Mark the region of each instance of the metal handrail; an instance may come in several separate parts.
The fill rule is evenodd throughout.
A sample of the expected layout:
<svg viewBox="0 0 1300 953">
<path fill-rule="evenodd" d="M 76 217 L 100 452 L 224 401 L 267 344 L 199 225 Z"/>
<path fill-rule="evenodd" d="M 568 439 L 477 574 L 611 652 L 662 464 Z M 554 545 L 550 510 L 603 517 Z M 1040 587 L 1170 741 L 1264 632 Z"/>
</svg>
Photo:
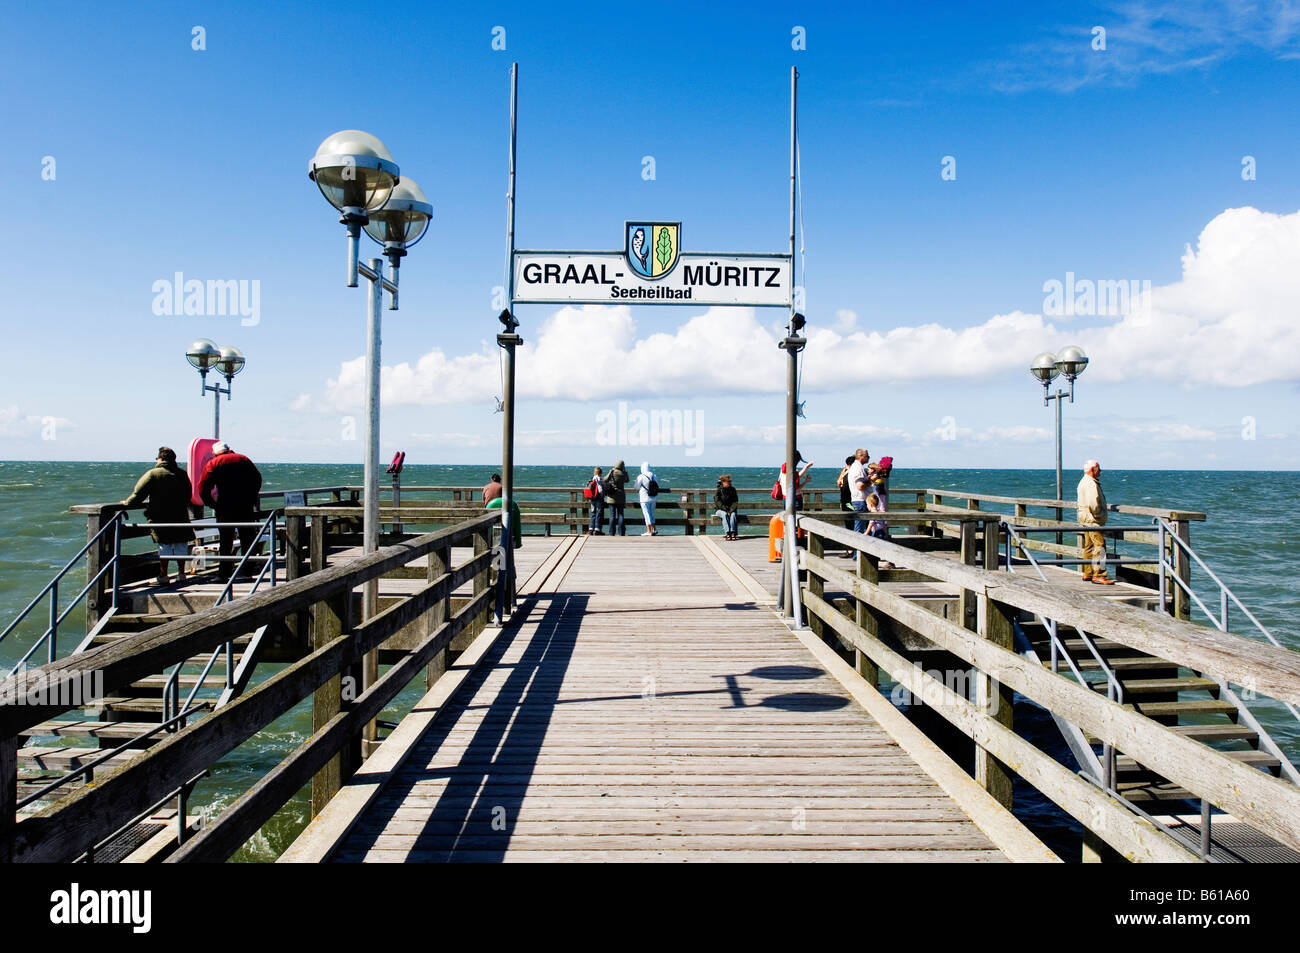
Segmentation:
<svg viewBox="0 0 1300 953">
<path fill-rule="evenodd" d="M 1168 568 L 1172 577 L 1178 583 L 1195 599 L 1209 618 L 1216 622 L 1216 626 L 1222 631 L 1228 631 L 1227 622 L 1226 600 L 1230 598 L 1269 642 L 1279 648 L 1283 647 L 1277 640 L 1232 591 L 1208 566 L 1186 541 L 1181 538 L 1165 519 L 1156 520 L 1165 535 L 1191 557 L 1219 588 L 1225 601 L 1225 607 L 1219 620 L 1215 620 L 1214 616 L 1173 571 L 1171 562 L 1167 561 L 1162 546 L 1160 556 L 1161 565 Z"/>
<path fill-rule="evenodd" d="M 143 741 L 164 730 L 169 730 L 172 724 L 204 708 L 209 707 L 210 703 L 205 701 L 153 726 L 141 734 L 132 737 L 122 744 L 106 749 L 104 753 L 81 766 L 53 780 L 48 784 L 18 800 L 15 808 L 20 809 L 33 802 L 41 799 L 49 793 L 83 774 L 93 774 L 94 769 L 130 747 Z"/>
<path fill-rule="evenodd" d="M 254 595 L 270 568 L 270 587 L 276 586 L 276 557 L 277 529 L 279 510 L 272 510 L 269 516 L 260 524 L 247 523 L 233 524 L 240 526 L 259 526 L 256 538 L 245 550 L 230 579 L 213 605 L 217 606 L 232 598 L 234 582 L 246 564 L 263 535 L 269 533 L 269 556 L 253 558 L 263 559 L 263 565 L 253 583 L 248 595 Z M 224 652 L 226 656 L 226 690 L 233 688 L 234 671 L 233 656 L 233 639 L 215 648 L 195 684 L 187 696 L 184 707 L 188 710 L 205 683 L 218 658 Z M 164 688 L 164 714 L 166 714 L 167 699 L 174 696 L 179 710 L 179 677 L 186 662 L 181 662 L 174 667 Z"/>
<path fill-rule="evenodd" d="M 1 642 L 24 620 L 46 595 L 52 593 L 51 625 L 33 646 L 33 650 L 49 638 L 52 631 L 57 633 L 57 627 L 110 567 L 115 569 L 114 600 L 112 604 L 116 607 L 116 565 L 120 555 L 120 527 L 125 513 L 119 512 L 113 516 L 45 586 L 0 634 Z M 115 540 L 113 556 L 78 595 L 63 614 L 59 615 L 57 609 L 57 597 L 58 583 L 101 539 L 110 530 L 114 531 Z M 33 652 L 29 652 L 19 663 L 20 667 Z M 18 671 L 16 666 L 9 674 Z"/>
<path fill-rule="evenodd" d="M 1220 631 L 1229 632 L 1228 617 L 1229 602 L 1234 603 L 1267 641 L 1277 648 L 1285 648 L 1241 601 L 1236 595 L 1208 566 L 1189 544 L 1164 520 L 1156 520 L 1162 543 L 1159 548 L 1159 567 L 1161 606 L 1165 607 L 1166 591 L 1166 578 L 1170 579 L 1191 598 Z M 1179 577 L 1173 565 L 1173 548 L 1167 557 L 1163 541 L 1166 537 L 1191 557 L 1219 589 L 1221 610 L 1218 619 L 1194 591 L 1188 582 Z M 1300 709 L 1290 702 L 1280 701 L 1296 720 L 1300 722 Z"/>
<path fill-rule="evenodd" d="M 1036 571 L 1043 582 L 1048 581 L 1040 566 L 1039 562 L 1028 548 L 1024 546 L 1024 542 L 1020 537 L 1018 527 L 1008 522 L 1004 522 L 1003 526 L 1007 533 L 1007 554 L 1006 567 L 1009 572 L 1014 573 L 1013 552 L 1012 542 L 1015 541 L 1015 547 Z"/>
</svg>

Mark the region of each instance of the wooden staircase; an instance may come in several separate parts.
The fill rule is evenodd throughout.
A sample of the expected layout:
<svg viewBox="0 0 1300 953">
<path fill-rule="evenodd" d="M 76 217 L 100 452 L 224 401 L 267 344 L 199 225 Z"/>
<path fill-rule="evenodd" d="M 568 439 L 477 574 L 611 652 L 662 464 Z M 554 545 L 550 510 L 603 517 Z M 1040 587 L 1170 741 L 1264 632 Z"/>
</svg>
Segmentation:
<svg viewBox="0 0 1300 953">
<path fill-rule="evenodd" d="M 1241 762 L 1277 776 L 1281 773 L 1281 760 L 1261 748 L 1259 733 L 1240 722 L 1241 714 L 1236 704 L 1223 698 L 1219 684 L 1177 664 L 1107 639 L 1095 638 L 1092 643 L 1121 688 L 1123 705 L 1167 726 L 1179 734 Z M 1199 811 L 1199 799 L 1121 752 L 1115 759 L 1116 791 L 1152 815 L 1188 814 Z M 1074 678 L 1067 655 L 1091 689 L 1105 695 L 1108 690 L 1108 675 L 1077 632 L 1065 625 L 1059 626 L 1058 672 L 1068 678 Z M 1051 668 L 1052 647 L 1047 627 L 1038 621 L 1017 623 L 1033 652 L 1045 667 Z M 1088 734 L 1085 740 L 1099 759 L 1102 755 L 1102 743 Z"/>
<path fill-rule="evenodd" d="M 35 813 L 119 769 L 168 736 L 170 729 L 159 730 L 170 707 L 164 699 L 171 673 L 145 676 L 127 687 L 98 700 L 98 705 L 71 716 L 38 724 L 20 735 L 18 794 L 20 800 L 106 755 L 110 755 L 91 770 L 71 779 L 25 807 L 21 813 Z M 193 706 L 203 706 L 186 720 L 192 720 L 238 694 L 250 679 L 260 645 L 260 632 L 247 634 L 233 641 L 233 661 L 239 681 L 233 692 L 227 692 L 227 660 L 223 646 L 212 661 L 212 652 L 183 662 L 176 680 L 181 708 L 193 692 Z M 78 654 L 187 616 L 193 612 L 146 611 L 113 614 L 97 634 L 86 639 L 73 654 Z M 208 606 L 195 605 L 194 612 Z"/>
</svg>

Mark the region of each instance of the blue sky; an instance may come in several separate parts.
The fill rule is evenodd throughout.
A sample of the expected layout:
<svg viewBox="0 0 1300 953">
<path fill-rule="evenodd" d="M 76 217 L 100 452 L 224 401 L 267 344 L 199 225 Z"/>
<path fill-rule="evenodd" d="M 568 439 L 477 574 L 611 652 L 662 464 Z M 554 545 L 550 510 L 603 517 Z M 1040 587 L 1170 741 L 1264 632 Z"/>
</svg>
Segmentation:
<svg viewBox="0 0 1300 953">
<path fill-rule="evenodd" d="M 383 454 L 405 448 L 412 463 L 493 462 L 500 454 L 494 287 L 503 283 L 508 66 L 520 62 L 518 245 L 532 248 L 620 248 L 624 220 L 683 221 L 683 250 L 783 251 L 787 238 L 788 69 L 799 68 L 805 275 L 810 341 L 804 364 L 805 454 L 828 464 L 860 444 L 909 466 L 1050 466 L 1052 417 L 1025 368 L 1036 352 L 1080 341 L 1095 358 L 1066 411 L 1066 466 L 1095 455 L 1112 468 L 1298 468 L 1295 346 L 1300 346 L 1300 132 L 1293 120 L 1300 67 L 1300 16 L 1280 4 L 1190 3 L 928 5 L 844 10 L 835 4 L 654 5 L 386 4 L 390 24 L 357 17 L 353 3 L 65 5 L 11 10 L 0 46 L 7 144 L 0 167 L 12 188 L 0 247 L 5 293 L 0 319 L 0 459 L 149 459 L 159 442 L 181 447 L 210 428 L 211 409 L 182 353 L 197 336 L 241 347 L 250 361 L 222 412 L 224 437 L 262 461 L 354 462 L 363 454 L 358 360 L 364 349 L 364 292 L 344 287 L 345 233 L 305 173 L 318 142 L 339 128 L 378 134 L 436 208 L 430 233 L 405 261 L 401 311 L 384 313 Z M 783 409 L 777 311 L 521 306 L 519 463 L 592 463 L 616 455 L 671 464 L 761 465 L 781 456 Z M 231 316 L 155 315 L 153 283 L 173 277 L 259 282 L 261 311 L 252 327 Z M 596 417 L 623 402 L 635 409 L 689 412 L 703 429 L 695 446 L 611 447 L 600 444 Z M 1077 280 L 1150 282 L 1149 315 L 1045 315 L 1045 282 Z M 643 156 L 655 157 L 655 179 L 642 179 Z M 505 27 L 505 51 L 491 49 L 496 26 Z M 955 159 L 956 178 L 940 177 L 945 155 Z M 203 27 L 206 50 L 192 49 L 193 27 Z"/>
</svg>

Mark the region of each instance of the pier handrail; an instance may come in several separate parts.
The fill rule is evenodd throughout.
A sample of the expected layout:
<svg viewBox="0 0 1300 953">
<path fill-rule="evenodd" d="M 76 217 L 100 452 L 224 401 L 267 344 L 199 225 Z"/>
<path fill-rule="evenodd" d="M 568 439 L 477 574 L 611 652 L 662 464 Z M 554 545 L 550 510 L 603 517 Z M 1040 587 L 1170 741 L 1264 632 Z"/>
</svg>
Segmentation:
<svg viewBox="0 0 1300 953">
<path fill-rule="evenodd" d="M 494 595 L 490 583 L 493 533 L 499 523 L 493 513 L 386 547 L 343 565 L 320 569 L 244 599 L 219 605 L 27 672 L 21 689 L 37 700 L 27 705 L 14 679 L 0 682 L 0 860 L 72 861 L 94 847 L 103 831 L 113 831 L 163 799 L 306 698 L 316 697 L 317 732 L 173 855 L 173 859 L 225 860 L 308 781 L 318 784 L 328 798 L 360 758 L 351 753 L 364 727 L 461 632 L 485 625 Z M 221 646 L 237 635 L 296 616 L 311 619 L 314 650 L 210 715 L 174 733 L 115 772 L 36 815 L 15 821 L 15 753 L 20 733 L 70 709 L 49 700 L 68 697 L 60 688 L 89 668 L 102 674 L 102 690 L 109 694 L 176 663 Z M 363 622 L 353 622 L 354 590 L 421 557 L 428 557 L 427 585 Z M 417 622 L 425 633 L 395 664 L 345 705 L 341 693 L 342 676 L 359 671 L 362 657 Z M 474 555 L 459 566 L 451 566 L 451 546 L 472 540 Z M 452 592 L 473 581 L 475 593 L 453 613 Z"/>
<path fill-rule="evenodd" d="M 1010 799 L 1010 773 L 1015 772 L 1129 859 L 1194 860 L 1197 854 L 1105 791 L 1084 780 L 1011 730 L 1012 691 L 1016 691 L 1198 797 L 1292 848 L 1300 850 L 1300 788 L 1233 759 L 1017 654 L 1012 641 L 1017 614 L 1027 612 L 1180 664 L 1226 684 L 1243 685 L 1283 702 L 1300 702 L 1300 654 L 1131 606 L 1102 602 L 1039 581 L 946 560 L 804 516 L 798 522 L 810 539 L 804 558 L 809 578 L 801 594 L 818 634 L 831 635 L 859 652 L 867 671 L 883 671 L 976 741 L 976 775 L 996 797 Z M 979 702 L 972 702 L 910 664 L 878 637 L 880 618 L 888 617 L 976 669 Z M 971 628 L 941 617 L 879 586 L 880 560 L 960 588 L 962 602 L 976 609 Z M 834 565 L 823 557 L 825 541 L 859 552 L 856 574 Z M 848 592 L 860 611 L 854 619 L 823 598 L 828 584 Z"/>
<path fill-rule="evenodd" d="M 957 490 L 928 488 L 923 491 L 932 499 L 950 497 L 969 501 L 990 502 L 1028 507 L 1070 510 L 1077 508 L 1077 500 L 1060 500 L 1024 497 L 1009 497 L 989 494 L 973 493 Z M 1108 509 L 1112 512 L 1140 516 L 1161 518 L 1173 521 L 1205 521 L 1208 517 L 1204 512 L 1122 504 L 1109 504 Z M 916 491 L 891 491 L 891 496 L 895 493 Z"/>
<path fill-rule="evenodd" d="M 1229 632 L 1229 605 L 1234 604 L 1266 641 L 1279 648 L 1284 648 L 1278 640 L 1204 561 L 1167 521 L 1158 518 L 1157 523 L 1162 540 L 1167 537 L 1171 543 L 1167 553 L 1165 545 L 1160 545 L 1160 598 L 1162 608 L 1166 603 L 1166 588 L 1170 580 L 1185 593 L 1221 632 Z M 1217 618 L 1192 588 L 1189 579 L 1185 580 L 1175 569 L 1177 550 L 1192 559 L 1218 588 L 1220 597 L 1220 613 Z M 1290 702 L 1283 702 L 1284 707 L 1300 723 L 1300 709 Z M 1284 768 L 1291 777 L 1300 777 L 1300 772 L 1283 756 Z M 1268 737 L 1260 728 L 1262 738 Z M 1245 708 L 1244 701 L 1239 707 Z"/>
<path fill-rule="evenodd" d="M 112 608 L 117 608 L 118 592 L 118 570 L 120 553 L 121 531 L 124 521 L 124 513 L 118 513 L 98 530 L 78 552 L 53 577 L 5 629 L 0 634 L 0 643 L 17 627 L 46 596 L 50 597 L 49 624 L 45 631 L 4 677 L 11 676 L 22 668 L 42 643 L 48 644 L 48 661 L 54 661 L 57 654 L 57 628 L 104 576 L 112 569 L 114 577 L 112 595 Z M 113 538 L 113 557 L 96 572 L 61 614 L 58 607 L 58 585 L 65 575 L 94 548 L 101 544 L 110 530 Z"/>
</svg>

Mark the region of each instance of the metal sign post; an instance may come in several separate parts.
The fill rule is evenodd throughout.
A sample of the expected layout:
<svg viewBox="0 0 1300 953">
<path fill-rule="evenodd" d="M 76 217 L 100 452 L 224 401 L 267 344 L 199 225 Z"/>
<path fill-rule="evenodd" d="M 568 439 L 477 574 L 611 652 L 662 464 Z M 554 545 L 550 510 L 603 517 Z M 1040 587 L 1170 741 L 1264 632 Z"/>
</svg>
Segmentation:
<svg viewBox="0 0 1300 953">
<path fill-rule="evenodd" d="M 797 71 L 791 68 L 790 187 L 790 235 L 788 252 L 751 254 L 683 252 L 681 221 L 627 221 L 623 228 L 623 251 L 519 250 L 515 249 L 515 218 L 518 63 L 511 66 L 509 167 L 507 217 L 506 309 L 498 316 L 505 328 L 496 341 L 504 349 L 502 543 L 496 613 L 499 621 L 513 608 L 514 586 L 512 528 L 514 433 L 515 353 L 522 340 L 514 331 L 519 324 L 513 313 L 516 303 L 692 305 L 789 308 L 790 334 L 779 344 L 789 355 L 786 426 L 786 470 L 789 480 L 785 503 L 785 567 L 783 581 L 785 612 L 800 626 L 795 502 L 797 493 L 796 422 L 798 407 L 798 354 L 808 342 L 798 335 L 805 319 L 795 311 L 794 261 L 797 224 Z"/>
<path fill-rule="evenodd" d="M 506 332 L 497 336 L 498 345 L 505 349 L 502 482 L 501 513 L 502 527 L 496 605 L 496 618 L 499 623 L 514 610 L 516 589 L 514 574 L 512 509 L 513 499 L 515 359 L 516 347 L 523 341 L 514 331 L 518 323 L 513 316 L 515 300 L 514 266 L 515 250 L 515 223 L 518 62 L 512 64 L 510 78 L 510 119 L 507 221 L 506 294 L 507 310 L 500 316 Z"/>
</svg>

